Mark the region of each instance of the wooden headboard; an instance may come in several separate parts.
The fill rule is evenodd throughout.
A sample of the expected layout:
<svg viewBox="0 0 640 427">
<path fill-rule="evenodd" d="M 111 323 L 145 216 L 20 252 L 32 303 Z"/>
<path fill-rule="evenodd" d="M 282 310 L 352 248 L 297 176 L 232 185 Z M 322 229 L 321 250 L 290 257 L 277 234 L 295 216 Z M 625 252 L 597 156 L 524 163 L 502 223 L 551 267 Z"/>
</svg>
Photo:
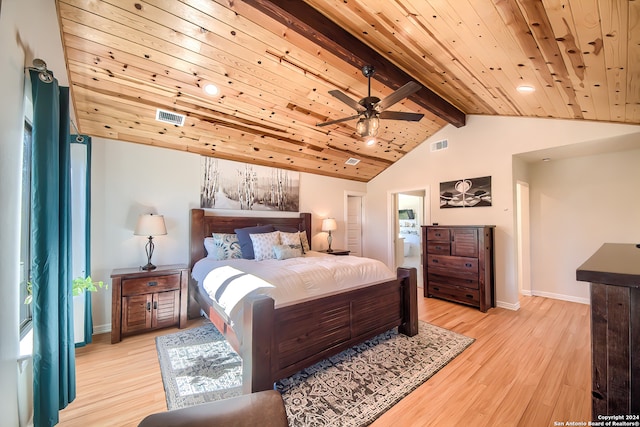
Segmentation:
<svg viewBox="0 0 640 427">
<path fill-rule="evenodd" d="M 305 231 L 309 242 L 311 242 L 311 213 L 300 213 L 298 217 L 248 217 L 226 216 L 206 216 L 204 209 L 192 209 L 190 220 L 190 255 L 189 268 L 191 269 L 196 262 L 206 256 L 204 245 L 204 238 L 212 236 L 212 233 L 235 233 L 235 229 L 253 226 L 270 224 L 294 228 L 300 231 Z"/>
</svg>

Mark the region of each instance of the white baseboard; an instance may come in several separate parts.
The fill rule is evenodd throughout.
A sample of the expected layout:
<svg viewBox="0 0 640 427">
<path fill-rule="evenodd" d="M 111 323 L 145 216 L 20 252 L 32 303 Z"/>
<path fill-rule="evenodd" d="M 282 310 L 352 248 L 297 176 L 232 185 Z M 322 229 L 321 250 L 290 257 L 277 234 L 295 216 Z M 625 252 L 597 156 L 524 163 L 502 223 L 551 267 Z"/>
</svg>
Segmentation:
<svg viewBox="0 0 640 427">
<path fill-rule="evenodd" d="M 111 324 L 109 323 L 110 324 L 97 325 L 99 326 L 94 325 L 93 330 L 93 335 L 101 334 L 106 333 L 110 333 L 111 331 Z"/>
<path fill-rule="evenodd" d="M 516 311 L 520 309 L 520 304 L 519 302 L 513 303 L 509 303 L 501 301 L 496 301 L 496 307 L 502 308 L 514 311 Z"/>
<path fill-rule="evenodd" d="M 537 296 L 572 302 L 590 305 L 590 298 L 585 298 L 577 297 L 569 295 L 559 294 L 541 291 L 532 290 L 530 296 Z"/>
</svg>

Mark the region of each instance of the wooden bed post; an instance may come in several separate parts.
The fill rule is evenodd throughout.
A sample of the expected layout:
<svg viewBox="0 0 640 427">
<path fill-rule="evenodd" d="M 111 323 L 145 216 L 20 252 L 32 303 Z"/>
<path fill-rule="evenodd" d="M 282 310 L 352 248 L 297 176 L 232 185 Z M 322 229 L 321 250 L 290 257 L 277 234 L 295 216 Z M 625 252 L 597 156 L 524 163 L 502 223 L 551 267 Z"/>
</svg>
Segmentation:
<svg viewBox="0 0 640 427">
<path fill-rule="evenodd" d="M 243 323 L 244 323 L 242 340 L 243 370 L 243 393 L 246 394 L 254 392 L 273 389 L 272 368 L 272 337 L 274 333 L 274 299 L 263 295 L 259 295 L 248 299 L 244 304 Z"/>
<path fill-rule="evenodd" d="M 397 269 L 398 278 L 402 278 L 402 287 L 403 291 L 402 295 L 403 313 L 403 318 L 402 323 L 398 329 L 400 333 L 409 336 L 415 336 L 418 332 L 418 321 L 417 298 L 417 272 L 416 268 L 403 268 L 401 267 Z"/>
</svg>

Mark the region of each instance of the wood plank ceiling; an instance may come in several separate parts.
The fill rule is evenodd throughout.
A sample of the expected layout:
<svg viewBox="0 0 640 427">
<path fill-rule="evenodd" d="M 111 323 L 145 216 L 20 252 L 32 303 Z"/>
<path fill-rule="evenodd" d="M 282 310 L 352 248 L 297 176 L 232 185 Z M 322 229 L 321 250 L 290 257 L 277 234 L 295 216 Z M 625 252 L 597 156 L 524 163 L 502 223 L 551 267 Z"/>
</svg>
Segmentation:
<svg viewBox="0 0 640 427">
<path fill-rule="evenodd" d="M 83 134 L 192 152 L 214 157 L 367 182 L 446 125 L 463 126 L 467 114 L 562 118 L 638 124 L 640 120 L 640 0 L 297 0 L 56 0 L 77 126 Z M 360 68 L 370 63 L 377 68 L 371 86 L 372 95 L 383 98 L 412 79 L 425 87 L 390 109 L 425 114 L 418 123 L 382 119 L 376 145 L 367 147 L 355 131 L 356 120 L 318 128 L 316 123 L 354 115 L 354 110 L 327 93 L 338 89 L 357 101 L 367 95 L 367 81 Z M 187 115 L 182 128 L 155 121 L 157 108 Z M 221 94 L 212 98 L 202 90 L 206 82 L 217 85 Z M 525 95 L 515 89 L 522 84 L 536 89 Z M 353 167 L 344 163 L 351 157 L 361 161 Z"/>
</svg>

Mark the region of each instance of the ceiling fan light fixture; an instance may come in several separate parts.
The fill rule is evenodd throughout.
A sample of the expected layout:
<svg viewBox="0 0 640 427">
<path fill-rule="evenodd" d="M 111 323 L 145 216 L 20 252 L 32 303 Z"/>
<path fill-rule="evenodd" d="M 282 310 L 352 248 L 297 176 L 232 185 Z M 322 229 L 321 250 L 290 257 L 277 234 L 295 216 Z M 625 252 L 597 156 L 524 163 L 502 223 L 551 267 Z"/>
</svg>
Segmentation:
<svg viewBox="0 0 640 427">
<path fill-rule="evenodd" d="M 361 117 L 358 121 L 356 125 L 356 133 L 362 137 L 376 137 L 379 127 L 379 118 L 375 116 L 371 117 L 372 118 Z"/>
</svg>

